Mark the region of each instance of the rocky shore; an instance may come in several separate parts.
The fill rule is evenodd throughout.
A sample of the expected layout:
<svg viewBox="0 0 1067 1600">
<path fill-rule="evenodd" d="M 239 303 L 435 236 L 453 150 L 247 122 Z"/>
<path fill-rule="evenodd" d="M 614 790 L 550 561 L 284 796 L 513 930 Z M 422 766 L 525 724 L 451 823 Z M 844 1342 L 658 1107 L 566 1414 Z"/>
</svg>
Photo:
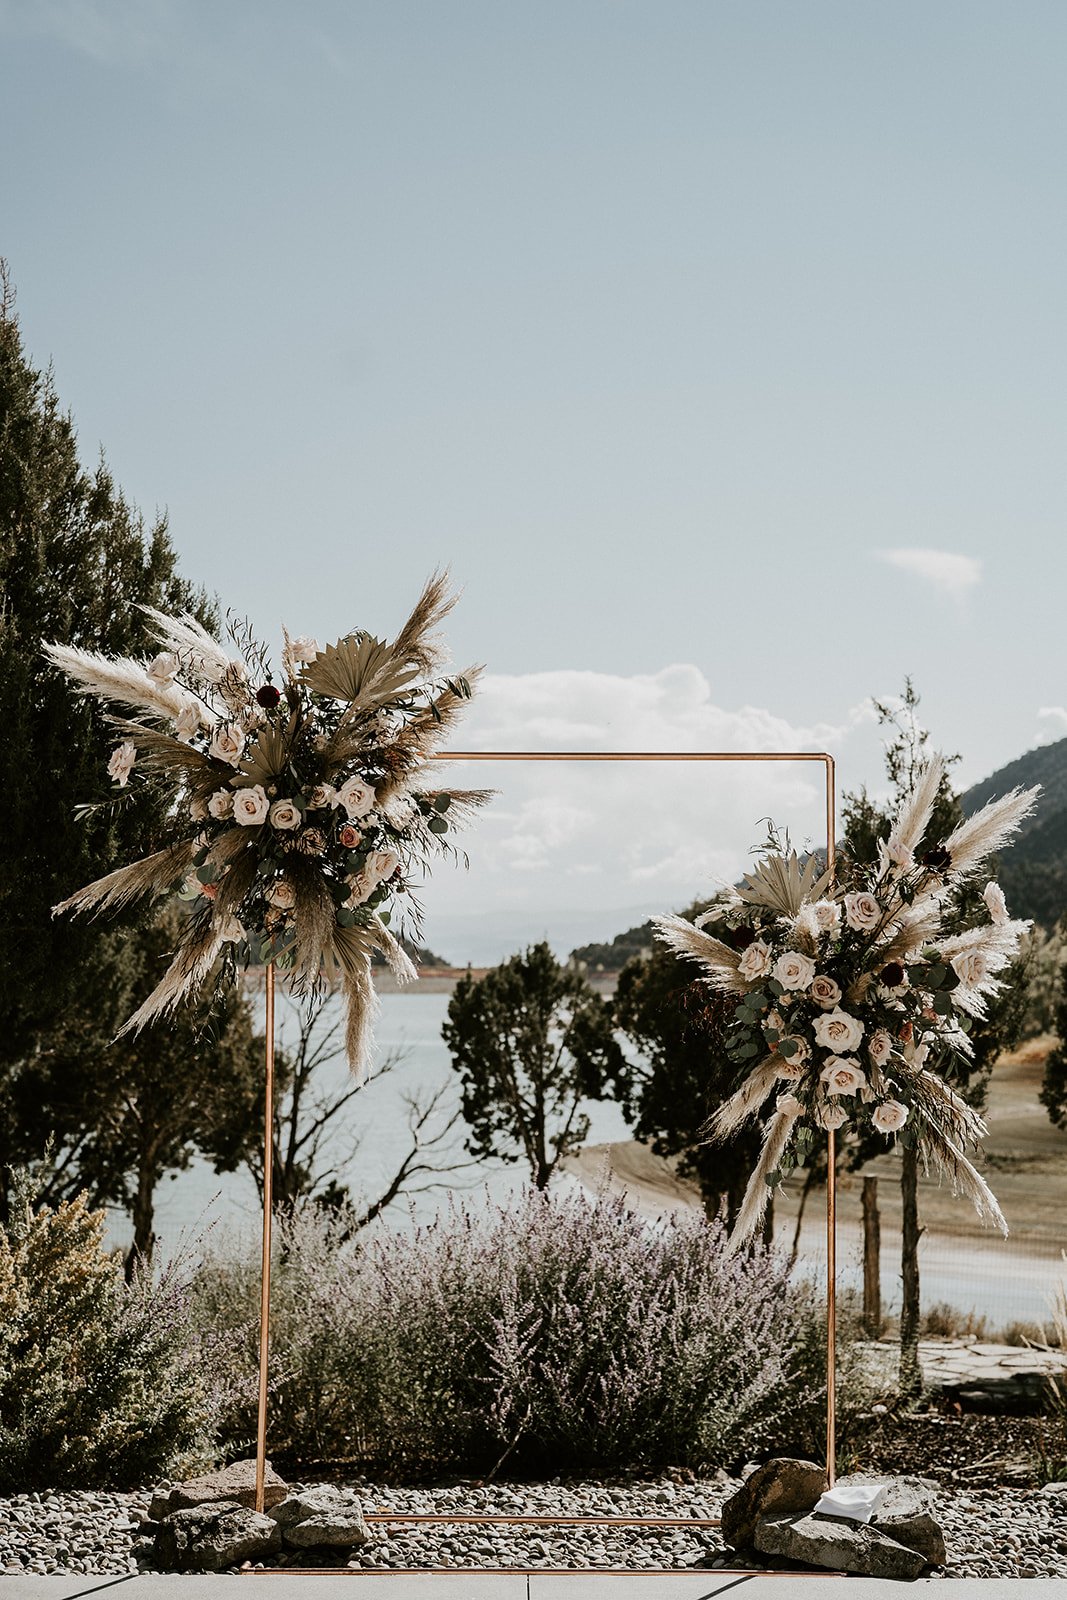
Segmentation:
<svg viewBox="0 0 1067 1600">
<path fill-rule="evenodd" d="M 597 1568 L 646 1569 L 712 1568 L 742 1570 L 753 1567 L 725 1547 L 718 1527 L 702 1525 L 719 1517 L 723 1501 L 737 1490 L 737 1480 L 679 1482 L 662 1477 L 626 1484 L 555 1482 L 421 1488 L 385 1487 L 365 1482 L 352 1485 L 367 1522 L 368 1542 L 345 1552 L 322 1549 L 280 1550 L 261 1564 L 273 1566 L 450 1569 L 473 1567 L 536 1570 Z M 154 1494 L 147 1490 L 130 1494 L 96 1492 L 17 1495 L 0 1500 L 0 1573 L 80 1574 L 104 1577 L 155 1569 L 154 1542 L 144 1527 Z M 936 1512 L 945 1534 L 948 1554 L 944 1577 L 1018 1576 L 1067 1579 L 1067 1483 L 1038 1490 L 941 1488 L 936 1495 Z M 586 1524 L 565 1523 L 439 1521 L 404 1524 L 387 1519 L 400 1514 L 445 1517 L 610 1518 Z M 617 1519 L 645 1519 L 626 1528 Z M 290 1495 L 309 1486 L 289 1485 Z"/>
</svg>

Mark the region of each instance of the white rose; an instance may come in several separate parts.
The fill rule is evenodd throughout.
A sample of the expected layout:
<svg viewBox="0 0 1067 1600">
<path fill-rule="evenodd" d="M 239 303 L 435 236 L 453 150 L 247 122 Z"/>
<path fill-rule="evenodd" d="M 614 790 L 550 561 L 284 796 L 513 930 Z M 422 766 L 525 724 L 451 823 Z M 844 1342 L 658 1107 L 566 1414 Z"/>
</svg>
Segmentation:
<svg viewBox="0 0 1067 1600">
<path fill-rule="evenodd" d="M 190 657 L 189 668 L 192 675 L 208 683 L 215 684 L 219 683 L 226 675 L 229 663 L 221 656 L 217 657 L 197 652 Z"/>
<path fill-rule="evenodd" d="M 336 792 L 332 785 L 323 783 L 315 786 L 308 795 L 307 804 L 309 810 L 315 810 L 326 809 L 336 804 Z"/>
<path fill-rule="evenodd" d="M 798 991 L 807 988 L 815 974 L 814 962 L 807 956 L 799 952 L 787 951 L 780 956 L 774 964 L 773 975 L 785 990 Z"/>
<path fill-rule="evenodd" d="M 821 1008 L 828 1010 L 837 1005 L 843 995 L 839 985 L 833 978 L 826 975 L 818 974 L 813 979 L 811 985 L 811 997 Z"/>
<path fill-rule="evenodd" d="M 301 636 L 290 641 L 289 648 L 289 654 L 294 662 L 311 662 L 321 653 L 319 644 L 314 638 L 307 636 Z"/>
<path fill-rule="evenodd" d="M 839 1105 L 832 1105 L 828 1104 L 819 1108 L 817 1112 L 817 1119 L 822 1128 L 828 1131 L 839 1129 L 848 1119 L 848 1113 Z"/>
<path fill-rule="evenodd" d="M 289 910 L 295 906 L 296 898 L 295 890 L 289 881 L 283 878 L 275 881 L 266 892 L 265 897 L 269 904 L 280 910 Z"/>
<path fill-rule="evenodd" d="M 841 908 L 837 901 L 824 899 L 814 903 L 812 908 L 818 927 L 825 932 L 833 932 L 839 927 L 841 919 Z"/>
<path fill-rule="evenodd" d="M 201 716 L 200 711 L 196 704 L 190 701 L 183 707 L 175 721 L 175 734 L 181 740 L 187 742 L 197 734 L 201 725 Z"/>
<path fill-rule="evenodd" d="M 114 748 L 108 763 L 107 770 L 109 775 L 118 786 L 123 787 L 127 785 L 130 773 L 135 764 L 137 753 L 136 746 L 132 741 L 126 740 Z"/>
<path fill-rule="evenodd" d="M 776 1102 L 776 1109 L 794 1119 L 805 1114 L 805 1108 L 802 1102 L 794 1095 L 790 1093 L 786 1093 L 779 1096 Z"/>
<path fill-rule="evenodd" d="M 824 1084 L 827 1094 L 832 1096 L 853 1095 L 866 1085 L 866 1075 L 854 1060 L 837 1056 L 830 1056 L 820 1075 L 820 1081 Z"/>
<path fill-rule="evenodd" d="M 882 1028 L 875 1031 L 868 1042 L 868 1053 L 872 1062 L 877 1066 L 882 1066 L 890 1056 L 892 1049 L 892 1037 L 886 1029 Z"/>
<path fill-rule="evenodd" d="M 386 849 L 374 852 L 369 856 L 366 865 L 368 870 L 374 877 L 376 881 L 381 882 L 391 877 L 400 864 L 400 857 L 395 851 Z"/>
<path fill-rule="evenodd" d="M 207 802 L 207 810 L 214 819 L 221 821 L 232 816 L 234 811 L 234 796 L 231 790 L 225 789 L 219 789 L 210 796 Z"/>
<path fill-rule="evenodd" d="M 993 923 L 1000 925 L 1006 924 L 1010 919 L 1003 890 L 994 880 L 987 884 L 983 894 L 983 898 Z"/>
<path fill-rule="evenodd" d="M 894 865 L 904 869 L 910 869 L 914 864 L 914 855 L 912 850 L 904 844 L 899 833 L 895 831 L 890 834 L 886 846 L 886 850 L 890 860 Z"/>
<path fill-rule="evenodd" d="M 269 819 L 271 824 L 275 829 L 287 831 L 299 828 L 301 821 L 301 813 L 291 799 L 281 799 L 274 802 L 269 811 Z"/>
<path fill-rule="evenodd" d="M 817 1044 L 838 1053 L 848 1053 L 858 1048 L 864 1032 L 864 1024 L 845 1011 L 838 1008 L 817 1018 L 814 1024 L 814 1034 Z"/>
<path fill-rule="evenodd" d="M 180 668 L 180 663 L 176 653 L 164 651 L 156 655 L 147 669 L 150 676 L 158 682 L 167 683 L 175 678 Z"/>
<path fill-rule="evenodd" d="M 771 949 L 762 941 L 756 940 L 747 946 L 740 958 L 738 972 L 747 981 L 751 982 L 767 974 L 771 967 Z"/>
<path fill-rule="evenodd" d="M 845 895 L 845 917 L 850 928 L 862 932 L 874 930 L 878 926 L 882 912 L 878 901 L 867 892 L 857 892 Z"/>
<path fill-rule="evenodd" d="M 229 763 L 235 767 L 239 764 L 245 743 L 245 734 L 238 724 L 230 723 L 219 727 L 216 731 L 209 746 L 209 754 L 216 759 Z"/>
<path fill-rule="evenodd" d="M 878 1131 L 888 1134 L 898 1132 L 909 1118 L 909 1108 L 898 1101 L 890 1100 L 877 1105 L 872 1113 L 872 1123 Z"/>
<path fill-rule="evenodd" d="M 262 786 L 257 784 L 249 787 L 244 787 L 234 792 L 233 811 L 235 822 L 243 826 L 256 826 L 266 821 L 271 805 Z"/>
<path fill-rule="evenodd" d="M 374 789 L 361 778 L 354 775 L 346 780 L 336 791 L 333 804 L 344 808 L 350 819 L 364 816 L 373 809 L 375 798 Z"/>
<path fill-rule="evenodd" d="M 985 953 L 979 949 L 970 949 L 958 953 L 951 958 L 951 966 L 959 978 L 961 983 L 969 987 L 979 986 L 989 975 L 989 965 Z"/>
<path fill-rule="evenodd" d="M 365 903 L 375 891 L 377 885 L 365 868 L 358 873 L 348 878 L 351 893 L 346 903 L 349 908 L 356 908 Z"/>
</svg>

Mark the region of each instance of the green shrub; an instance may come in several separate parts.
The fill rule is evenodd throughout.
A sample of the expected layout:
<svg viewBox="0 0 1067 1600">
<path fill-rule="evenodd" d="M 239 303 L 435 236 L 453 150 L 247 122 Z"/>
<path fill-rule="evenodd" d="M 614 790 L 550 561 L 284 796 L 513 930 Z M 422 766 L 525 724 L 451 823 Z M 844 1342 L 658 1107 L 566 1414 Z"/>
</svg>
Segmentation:
<svg viewBox="0 0 1067 1600">
<path fill-rule="evenodd" d="M 127 1286 L 118 1261 L 103 1250 L 104 1213 L 90 1211 L 83 1198 L 35 1211 L 23 1181 L 8 1228 L 0 1231 L 0 1492 L 50 1487 L 131 1487 L 208 1458 L 215 1410 L 188 1313 L 188 1286 L 174 1268 L 155 1283 L 144 1273 Z"/>
</svg>

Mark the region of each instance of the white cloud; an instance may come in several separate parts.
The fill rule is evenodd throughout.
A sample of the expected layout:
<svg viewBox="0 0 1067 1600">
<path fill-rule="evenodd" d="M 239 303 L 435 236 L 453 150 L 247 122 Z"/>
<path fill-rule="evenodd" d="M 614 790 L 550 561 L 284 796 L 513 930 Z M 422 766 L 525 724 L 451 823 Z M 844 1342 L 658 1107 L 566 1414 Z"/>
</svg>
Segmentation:
<svg viewBox="0 0 1067 1600">
<path fill-rule="evenodd" d="M 485 762 L 454 767 L 450 775 L 455 784 L 497 789 L 496 798 L 461 838 L 472 862 L 468 873 L 439 869 L 425 893 L 427 943 L 455 961 L 491 962 L 547 933 L 563 954 L 579 942 L 608 938 L 654 912 L 675 909 L 737 878 L 769 815 L 801 845 L 825 842 L 824 767 L 819 763 L 593 762 Z M 715 704 L 708 681 L 694 665 L 672 665 L 655 674 L 628 676 L 562 670 L 519 676 L 487 675 L 453 746 L 470 751 L 778 752 L 830 750 L 836 757 L 859 731 L 873 735 L 874 717 L 867 701 L 849 712 L 842 724 L 794 725 L 763 707 L 728 709 Z M 856 785 L 855 760 L 849 760 L 848 788 Z"/>
<path fill-rule="evenodd" d="M 1041 725 L 1034 739 L 1034 745 L 1043 745 L 1055 742 L 1067 735 L 1067 708 L 1059 706 L 1041 707 L 1036 714 Z"/>
<path fill-rule="evenodd" d="M 981 560 L 958 553 L 928 548 L 890 548 L 876 553 L 879 559 L 930 584 L 957 601 L 962 599 L 981 581 L 982 565 Z"/>
<path fill-rule="evenodd" d="M 19 36 L 49 37 L 72 51 L 104 65 L 118 65 L 162 56 L 172 38 L 177 15 L 173 0 L 0 0 L 0 30 Z"/>
</svg>

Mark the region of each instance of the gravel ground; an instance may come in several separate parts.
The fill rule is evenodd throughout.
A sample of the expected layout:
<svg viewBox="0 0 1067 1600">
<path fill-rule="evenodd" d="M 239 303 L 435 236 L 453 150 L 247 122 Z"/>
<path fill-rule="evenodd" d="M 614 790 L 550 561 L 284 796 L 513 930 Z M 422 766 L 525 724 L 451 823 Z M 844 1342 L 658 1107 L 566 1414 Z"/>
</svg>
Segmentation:
<svg viewBox="0 0 1067 1600">
<path fill-rule="evenodd" d="M 351 1559 L 358 1566 L 423 1567 L 508 1566 L 522 1569 L 608 1567 L 650 1568 L 737 1567 L 745 1565 L 724 1549 L 716 1529 L 436 1524 L 399 1526 L 373 1524 L 383 1539 Z M 63 1493 L 14 1496 L 0 1501 L 0 1575 L 25 1572 L 116 1576 L 140 1570 L 133 1546 L 149 1501 L 148 1493 Z M 513 1515 L 714 1518 L 735 1484 L 707 1481 L 680 1484 L 664 1478 L 619 1486 L 557 1483 L 409 1489 L 362 1484 L 357 1487 L 367 1514 L 387 1511 Z M 1067 1577 L 1067 1487 L 1037 1491 L 1012 1489 L 943 1489 L 936 1502 L 949 1550 L 948 1577 Z M 280 1560 L 295 1566 L 330 1563 L 302 1556 Z"/>
</svg>

